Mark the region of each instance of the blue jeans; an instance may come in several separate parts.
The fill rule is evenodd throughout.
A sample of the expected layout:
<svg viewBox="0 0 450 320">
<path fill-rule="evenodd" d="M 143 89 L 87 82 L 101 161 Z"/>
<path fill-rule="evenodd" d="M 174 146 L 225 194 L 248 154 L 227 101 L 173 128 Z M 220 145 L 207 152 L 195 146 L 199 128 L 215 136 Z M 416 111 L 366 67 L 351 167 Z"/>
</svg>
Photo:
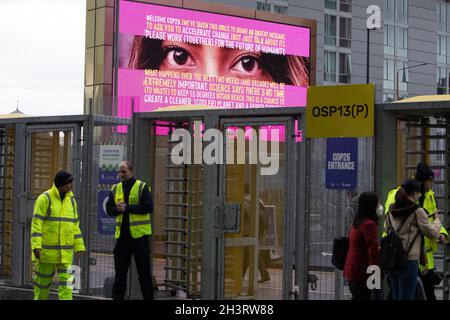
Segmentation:
<svg viewBox="0 0 450 320">
<path fill-rule="evenodd" d="M 391 284 L 392 296 L 393 300 L 414 300 L 416 290 L 418 274 L 418 261 L 408 260 L 403 266 L 396 270 L 388 272 L 388 276 Z"/>
</svg>

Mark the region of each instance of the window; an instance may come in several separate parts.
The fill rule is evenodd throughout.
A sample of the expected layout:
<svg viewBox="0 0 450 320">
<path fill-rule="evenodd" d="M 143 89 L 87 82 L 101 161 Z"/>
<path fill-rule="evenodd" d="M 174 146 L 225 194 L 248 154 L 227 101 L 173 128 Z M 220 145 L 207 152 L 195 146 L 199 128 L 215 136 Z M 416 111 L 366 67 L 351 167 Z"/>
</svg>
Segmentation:
<svg viewBox="0 0 450 320">
<path fill-rule="evenodd" d="M 438 35 L 437 38 L 437 62 L 440 63 L 444 64 L 446 63 L 447 41 L 446 42 L 447 38 L 445 35 Z"/>
<path fill-rule="evenodd" d="M 289 7 L 285 6 L 274 5 L 274 10 L 276 13 L 283 14 L 287 14 L 288 10 L 288 8 Z"/>
<path fill-rule="evenodd" d="M 351 81 L 351 55 L 347 53 L 339 53 L 339 83 L 350 83 Z"/>
<path fill-rule="evenodd" d="M 339 45 L 342 47 L 351 48 L 351 20 L 350 18 L 346 18 L 340 17 L 340 34 Z"/>
<path fill-rule="evenodd" d="M 446 31 L 446 20 L 447 22 L 446 15 L 446 4 L 444 3 L 437 3 L 437 14 L 438 30 L 441 31 Z"/>
<path fill-rule="evenodd" d="M 383 93 L 383 102 L 390 102 L 394 101 L 394 94 L 385 93 L 384 95 Z"/>
<path fill-rule="evenodd" d="M 409 82 L 409 69 L 404 69 L 408 67 L 408 63 L 404 61 L 396 61 L 396 67 L 395 71 L 396 73 L 396 77 L 398 76 L 399 91 L 407 91 L 407 82 Z"/>
<path fill-rule="evenodd" d="M 396 30 L 396 55 L 398 56 L 407 57 L 408 39 L 408 30 L 405 28 L 397 27 Z"/>
<path fill-rule="evenodd" d="M 325 0 L 325 8 L 335 10 L 337 9 L 337 0 Z"/>
<path fill-rule="evenodd" d="M 257 10 L 264 11 L 271 11 L 271 4 L 269 3 L 261 2 L 257 2 Z"/>
<path fill-rule="evenodd" d="M 395 1 L 393 0 L 385 0 L 385 21 L 388 21 L 393 22 L 395 17 Z"/>
<path fill-rule="evenodd" d="M 386 25 L 384 29 L 384 53 L 387 54 L 394 55 L 394 42 L 395 44 L 394 37 L 394 26 Z"/>
<path fill-rule="evenodd" d="M 336 44 L 336 26 L 337 28 L 336 21 L 336 16 L 325 14 L 325 45 L 331 45 L 335 46 Z"/>
<path fill-rule="evenodd" d="M 325 51 L 324 54 L 324 81 L 327 82 L 336 82 L 336 52 L 329 51 Z"/>
<path fill-rule="evenodd" d="M 437 94 L 447 94 L 447 73 L 446 68 L 442 67 L 438 67 L 437 70 L 437 81 L 436 79 L 437 85 Z"/>
<path fill-rule="evenodd" d="M 385 89 L 389 89 L 393 90 L 394 88 L 394 75 L 395 71 L 394 70 L 394 60 L 390 59 L 384 59 L 383 79 L 383 86 Z"/>
<path fill-rule="evenodd" d="M 396 0 L 396 20 L 400 23 L 407 24 L 408 22 L 407 15 L 408 17 L 408 0 Z"/>
<path fill-rule="evenodd" d="M 340 0 L 340 11 L 345 12 L 349 12 L 353 11 L 351 9 L 351 5 L 352 1 L 350 0 Z"/>
</svg>

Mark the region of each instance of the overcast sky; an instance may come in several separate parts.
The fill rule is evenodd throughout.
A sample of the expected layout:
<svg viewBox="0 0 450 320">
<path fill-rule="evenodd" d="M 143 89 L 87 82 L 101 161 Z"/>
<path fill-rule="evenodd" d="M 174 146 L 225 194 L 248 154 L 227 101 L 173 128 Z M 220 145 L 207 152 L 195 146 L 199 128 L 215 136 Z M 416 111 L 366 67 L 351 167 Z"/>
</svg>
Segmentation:
<svg viewBox="0 0 450 320">
<path fill-rule="evenodd" d="M 0 0 L 0 114 L 13 112 L 19 99 L 19 109 L 26 114 L 40 115 L 83 114 L 84 49 L 85 45 L 85 26 L 86 0 Z"/>
</svg>

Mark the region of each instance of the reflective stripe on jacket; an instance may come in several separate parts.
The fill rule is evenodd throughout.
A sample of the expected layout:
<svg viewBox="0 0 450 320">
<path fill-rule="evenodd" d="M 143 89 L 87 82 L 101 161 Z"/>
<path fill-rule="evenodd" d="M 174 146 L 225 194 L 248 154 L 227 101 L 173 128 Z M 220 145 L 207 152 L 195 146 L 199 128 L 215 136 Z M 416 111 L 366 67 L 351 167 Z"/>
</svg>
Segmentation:
<svg viewBox="0 0 450 320">
<path fill-rule="evenodd" d="M 151 235 L 152 231 L 151 224 L 150 213 L 140 214 L 134 214 L 130 212 L 129 215 L 129 223 L 130 233 L 133 239 L 139 238 L 145 235 Z M 145 183 L 137 179 L 130 191 L 128 205 L 138 205 L 142 194 L 143 188 L 147 186 Z M 114 196 L 114 200 L 116 205 L 120 202 L 124 202 L 124 194 L 123 189 L 122 182 L 121 182 L 113 186 L 111 190 Z M 115 237 L 116 239 L 120 237 L 120 232 L 123 214 L 119 214 L 116 218 L 116 224 Z"/>
<path fill-rule="evenodd" d="M 63 263 L 72 264 L 74 251 L 76 252 L 85 251 L 85 248 L 79 224 L 77 205 L 72 192 L 68 192 L 62 201 L 58 189 L 53 185 L 51 189 L 40 195 L 35 202 L 34 211 L 31 227 L 31 249 L 41 249 L 39 261 L 43 263 Z"/>
</svg>

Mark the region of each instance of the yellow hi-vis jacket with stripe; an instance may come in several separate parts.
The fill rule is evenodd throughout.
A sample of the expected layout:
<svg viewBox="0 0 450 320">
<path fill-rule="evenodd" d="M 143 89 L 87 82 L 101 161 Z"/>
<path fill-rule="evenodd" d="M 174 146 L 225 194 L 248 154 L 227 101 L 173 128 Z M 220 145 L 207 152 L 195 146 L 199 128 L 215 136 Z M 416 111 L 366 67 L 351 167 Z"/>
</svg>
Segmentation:
<svg viewBox="0 0 450 320">
<path fill-rule="evenodd" d="M 427 261 L 426 269 L 434 269 L 434 254 L 438 249 L 438 245 L 436 239 L 431 239 L 425 236 L 425 246 Z M 434 221 L 434 215 L 432 214 L 437 212 L 437 205 L 434 196 L 434 191 L 430 189 L 425 194 L 425 199 L 423 204 L 423 208 L 428 213 L 430 222 Z M 395 195 L 399 188 L 395 188 L 389 192 L 387 200 L 385 204 L 385 214 L 387 214 L 390 205 L 395 202 Z M 445 227 L 442 226 L 439 233 L 446 236 L 448 239 L 448 233 Z"/>
<path fill-rule="evenodd" d="M 130 233 L 133 239 L 139 238 L 145 235 L 151 235 L 152 233 L 151 220 L 150 213 L 141 214 L 137 214 L 129 213 L 129 221 Z M 143 190 L 147 184 L 137 179 L 130 191 L 128 205 L 138 205 Z M 111 190 L 114 196 L 114 200 L 116 205 L 120 202 L 124 202 L 124 194 L 123 189 L 122 182 L 121 182 L 113 186 Z M 115 237 L 116 239 L 120 237 L 120 232 L 123 214 L 119 214 L 116 218 L 116 224 Z M 150 187 L 148 187 L 150 191 Z"/>
<path fill-rule="evenodd" d="M 73 260 L 73 253 L 86 251 L 80 229 L 77 209 L 77 205 L 72 192 L 68 192 L 62 201 L 58 190 L 54 184 L 51 189 L 41 194 L 37 199 L 34 206 L 34 213 L 31 225 L 31 250 L 40 249 L 40 262 L 45 263 L 72 264 Z M 33 260 L 35 260 L 34 254 L 32 254 Z"/>
</svg>

